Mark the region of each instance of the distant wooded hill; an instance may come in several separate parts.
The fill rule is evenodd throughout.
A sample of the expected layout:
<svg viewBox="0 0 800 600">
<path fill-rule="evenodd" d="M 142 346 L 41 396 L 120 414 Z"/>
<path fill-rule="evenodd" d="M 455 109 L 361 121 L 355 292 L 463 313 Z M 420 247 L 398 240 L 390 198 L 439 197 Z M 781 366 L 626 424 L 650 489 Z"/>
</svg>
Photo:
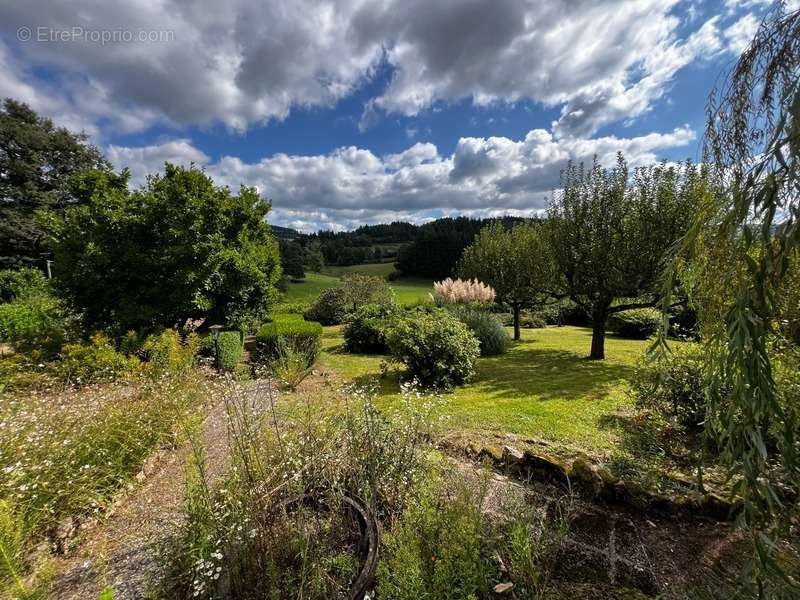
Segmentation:
<svg viewBox="0 0 800 600">
<path fill-rule="evenodd" d="M 499 219 L 474 219 L 466 217 L 452 218 L 448 217 L 417 225 L 405 222 L 362 226 L 352 231 L 340 232 L 322 231 L 312 234 L 303 234 L 292 229 L 272 226 L 276 236 L 283 241 L 282 246 L 283 252 L 307 256 L 304 262 L 306 267 L 315 270 L 308 258 L 320 253 L 327 266 L 347 266 L 380 262 L 394 262 L 403 276 L 439 279 L 450 276 L 465 247 L 471 243 L 477 233 L 489 222 L 499 220 L 508 226 L 526 220 L 518 217 L 503 217 Z M 286 272 L 291 274 L 292 270 L 288 263 L 283 266 Z M 296 250 L 286 244 L 290 243 L 300 247 Z"/>
</svg>

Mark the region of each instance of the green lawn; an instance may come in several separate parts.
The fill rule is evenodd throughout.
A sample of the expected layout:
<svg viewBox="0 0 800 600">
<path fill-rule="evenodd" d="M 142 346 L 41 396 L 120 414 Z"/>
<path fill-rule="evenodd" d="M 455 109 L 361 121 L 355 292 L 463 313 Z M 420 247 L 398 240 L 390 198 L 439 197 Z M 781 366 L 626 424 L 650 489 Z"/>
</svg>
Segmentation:
<svg viewBox="0 0 800 600">
<path fill-rule="evenodd" d="M 308 272 L 302 283 L 288 283 L 288 288 L 287 292 L 283 294 L 282 303 L 294 303 L 311 304 L 323 290 L 340 284 L 340 280 L 336 277 L 329 275 Z"/>
<path fill-rule="evenodd" d="M 380 263 L 375 263 L 346 266 L 324 266 L 323 273 L 339 277 L 349 273 L 357 273 L 385 278 L 394 270 L 394 262 L 382 262 Z"/>
<path fill-rule="evenodd" d="M 371 275 L 380 276 L 386 275 L 378 267 L 392 266 L 390 262 L 381 264 L 359 265 L 351 267 L 326 267 L 326 273 L 307 273 L 304 281 L 300 283 L 288 283 L 288 291 L 282 295 L 281 303 L 298 303 L 310 305 L 316 298 L 322 290 L 339 285 L 341 276 L 348 272 L 359 272 Z M 404 279 L 388 283 L 395 292 L 397 302 L 402 305 L 409 306 L 427 300 L 429 292 L 432 291 L 432 282 L 420 279 Z"/>
<path fill-rule="evenodd" d="M 614 415 L 631 407 L 627 383 L 649 342 L 622 339 L 610 336 L 606 340 L 606 361 L 590 361 L 586 359 L 590 345 L 591 333 L 590 329 L 571 327 L 522 330 L 523 338 L 504 355 L 479 359 L 476 380 L 444 396 L 448 428 L 490 434 L 512 434 L 585 450 L 593 454 L 605 456 L 617 445 L 618 437 Z M 387 357 L 346 354 L 341 349 L 342 337 L 338 327 L 325 329 L 321 364 L 345 380 L 363 381 L 379 377 L 381 364 Z M 399 371 L 394 371 L 381 381 L 378 403 L 388 409 L 399 400 Z"/>
</svg>

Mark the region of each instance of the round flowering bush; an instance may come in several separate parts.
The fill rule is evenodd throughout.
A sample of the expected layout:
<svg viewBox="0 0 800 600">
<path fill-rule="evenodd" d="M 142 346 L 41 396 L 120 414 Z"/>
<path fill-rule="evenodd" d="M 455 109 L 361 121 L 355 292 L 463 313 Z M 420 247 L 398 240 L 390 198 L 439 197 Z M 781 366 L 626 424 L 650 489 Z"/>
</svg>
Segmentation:
<svg viewBox="0 0 800 600">
<path fill-rule="evenodd" d="M 474 376 L 475 364 L 480 352 L 479 342 L 468 328 L 455 317 L 442 309 L 412 311 L 402 318 L 398 318 L 388 330 L 386 335 L 389 348 L 393 357 L 407 366 L 409 378 L 414 378 L 424 387 L 447 389 L 467 382 Z"/>
</svg>

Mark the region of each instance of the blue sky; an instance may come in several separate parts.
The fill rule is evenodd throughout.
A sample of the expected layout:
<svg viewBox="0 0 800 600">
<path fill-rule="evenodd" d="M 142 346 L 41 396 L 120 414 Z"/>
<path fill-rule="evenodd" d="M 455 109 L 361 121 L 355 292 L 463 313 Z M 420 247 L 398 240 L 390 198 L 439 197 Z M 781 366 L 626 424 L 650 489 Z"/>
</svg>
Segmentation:
<svg viewBox="0 0 800 600">
<path fill-rule="evenodd" d="M 719 74 L 734 61 L 773 2 L 762 0 L 303 0 L 281 2 L 196 0 L 57 1 L 31 0 L 0 5 L 0 95 L 21 99 L 66 127 L 85 130 L 118 168 L 129 167 L 136 183 L 168 161 L 201 165 L 221 185 L 252 185 L 273 202 L 272 222 L 311 231 L 399 219 L 420 222 L 440 215 L 532 214 L 542 209 L 566 161 L 611 160 L 622 150 L 633 165 L 698 157 L 706 97 Z"/>
</svg>

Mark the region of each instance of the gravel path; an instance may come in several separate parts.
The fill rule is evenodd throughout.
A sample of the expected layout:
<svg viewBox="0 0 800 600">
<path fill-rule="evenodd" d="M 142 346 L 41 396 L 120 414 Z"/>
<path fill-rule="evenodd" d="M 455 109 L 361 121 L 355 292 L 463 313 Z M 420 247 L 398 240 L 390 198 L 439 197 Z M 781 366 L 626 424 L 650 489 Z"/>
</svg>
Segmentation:
<svg viewBox="0 0 800 600">
<path fill-rule="evenodd" d="M 190 446 L 186 444 L 178 449 L 156 453 L 137 477 L 141 482 L 115 504 L 109 514 L 84 533 L 80 545 L 66 556 L 57 559 L 55 565 L 57 574 L 52 591 L 52 598 L 82 600 L 95 599 L 105 587 L 113 587 L 115 600 L 126 600 L 143 598 L 151 584 L 157 581 L 162 567 L 156 555 L 158 547 L 175 533 L 181 523 L 185 489 L 187 459 L 190 453 Z M 202 438 L 206 455 L 208 477 L 212 481 L 225 472 L 228 453 L 225 402 L 221 399 L 208 408 L 208 414 L 204 422 Z"/>
</svg>

